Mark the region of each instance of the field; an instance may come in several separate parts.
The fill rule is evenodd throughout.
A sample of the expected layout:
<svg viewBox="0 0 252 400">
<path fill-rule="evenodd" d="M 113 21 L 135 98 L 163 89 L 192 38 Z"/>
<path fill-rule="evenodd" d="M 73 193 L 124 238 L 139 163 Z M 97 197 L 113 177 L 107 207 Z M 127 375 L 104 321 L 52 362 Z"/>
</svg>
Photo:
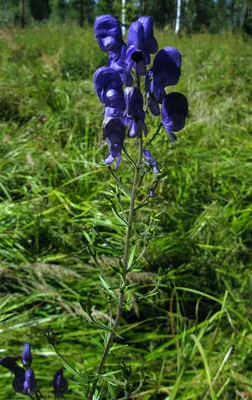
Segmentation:
<svg viewBox="0 0 252 400">
<path fill-rule="evenodd" d="M 138 230 L 151 226 L 150 242 L 144 257 L 129 278 L 133 286 L 130 305 L 124 311 L 118 338 L 104 370 L 115 372 L 107 375 L 110 384 L 110 396 L 104 391 L 100 399 L 124 399 L 120 363 L 131 364 L 133 373 L 130 382 L 134 390 L 143 381 L 139 392 L 129 398 L 167 400 L 252 399 L 251 305 L 252 301 L 251 249 L 252 213 L 252 143 L 251 139 L 252 47 L 248 37 L 228 32 L 220 36 L 204 34 L 176 37 L 169 29 L 156 33 L 160 47 L 173 45 L 183 54 L 182 76 L 176 89 L 188 97 L 191 115 L 174 148 L 163 129 L 150 147 L 162 167 L 162 179 L 155 195 L 138 213 Z M 94 252 L 105 274 L 116 284 L 115 271 L 108 265 L 116 263 L 115 251 L 120 253 L 125 233 L 111 209 L 115 187 L 114 177 L 103 163 L 107 150 L 101 139 L 102 108 L 93 91 L 92 77 L 95 70 L 106 63 L 106 55 L 99 50 L 90 27 L 83 30 L 75 27 L 46 25 L 28 28 L 22 32 L 9 28 L 0 31 L 0 294 L 2 298 L 0 313 L 0 354 L 19 357 L 24 342 L 31 342 L 34 357 L 33 366 L 43 395 L 50 395 L 53 372 L 61 367 L 61 361 L 46 340 L 44 333 L 51 326 L 56 336 L 58 349 L 66 360 L 83 374 L 92 375 L 101 357 L 104 332 L 90 323 L 85 312 L 87 302 L 90 298 L 93 315 L 104 325 L 115 312 L 102 287 L 95 264 L 89 253 Z M 11 373 L 1 367 L 0 374 L 0 399 L 22 399 L 22 395 L 13 393 Z M 69 371 L 65 370 L 71 390 L 65 399 L 86 399 L 85 393 Z M 125 157 L 116 174 L 130 187 L 133 175 Z M 140 296 L 155 288 L 157 271 L 161 268 L 167 272 L 156 295 L 146 298 Z M 159 124 L 155 119 L 148 116 L 151 137 Z M 129 150 L 134 156 L 134 141 L 130 141 Z M 147 193 L 139 193 L 139 199 Z"/>
</svg>

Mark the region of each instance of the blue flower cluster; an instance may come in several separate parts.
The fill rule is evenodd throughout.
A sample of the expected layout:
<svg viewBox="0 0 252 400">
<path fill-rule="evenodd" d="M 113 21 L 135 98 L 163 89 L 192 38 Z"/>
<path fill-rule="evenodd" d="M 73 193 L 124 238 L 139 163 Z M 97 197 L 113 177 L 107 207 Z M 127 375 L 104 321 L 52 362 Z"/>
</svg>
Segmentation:
<svg viewBox="0 0 252 400">
<path fill-rule="evenodd" d="M 143 16 L 129 26 L 127 45 L 123 40 L 121 26 L 118 20 L 109 14 L 97 17 L 94 26 L 95 38 L 98 42 L 101 50 L 109 54 L 108 65 L 98 69 L 94 75 L 94 89 L 104 107 L 103 135 L 109 147 L 109 152 L 105 158 L 105 163 L 110 164 L 117 158 L 116 167 L 120 164 L 123 145 L 126 134 L 126 126 L 128 126 L 128 136 L 132 138 L 137 137 L 141 131 L 146 135 L 148 131 L 145 122 L 146 112 L 150 111 L 155 116 L 160 115 L 160 104 L 162 123 L 174 145 L 177 137 L 174 133 L 183 129 L 188 113 L 188 103 L 186 98 L 183 94 L 175 92 L 166 94 L 165 88 L 177 84 L 180 78 L 182 57 L 179 51 L 173 47 L 166 47 L 158 51 L 158 44 L 154 36 L 152 17 Z M 160 173 L 157 163 L 148 150 L 143 150 L 144 159 L 156 173 Z M 138 77 L 145 76 L 145 99 L 141 93 Z M 156 53 L 152 66 L 147 72 L 147 67 L 151 61 L 150 55 Z"/>
<path fill-rule="evenodd" d="M 31 348 L 29 344 L 25 342 L 23 352 L 21 358 L 22 363 L 25 368 L 19 366 L 17 363 L 15 358 L 8 356 L 6 356 L 0 360 L 0 364 L 14 374 L 13 387 L 16 392 L 21 393 L 25 395 L 32 395 L 34 392 L 38 393 L 37 385 L 34 372 L 30 367 L 33 359 L 31 352 Z M 55 373 L 53 380 L 53 386 L 55 398 L 61 398 L 68 390 L 68 382 L 66 378 L 64 378 L 62 368 Z"/>
</svg>

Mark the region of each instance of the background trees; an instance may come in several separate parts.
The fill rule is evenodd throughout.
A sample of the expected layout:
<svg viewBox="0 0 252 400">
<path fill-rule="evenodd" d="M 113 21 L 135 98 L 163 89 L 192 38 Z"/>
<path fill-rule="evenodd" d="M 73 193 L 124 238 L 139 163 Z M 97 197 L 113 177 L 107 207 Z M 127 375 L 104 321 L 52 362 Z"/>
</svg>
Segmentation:
<svg viewBox="0 0 252 400">
<path fill-rule="evenodd" d="M 35 21 L 46 21 L 61 22 L 66 21 L 78 24 L 83 27 L 85 23 L 93 23 L 96 15 L 100 15 L 105 13 L 112 14 L 120 19 L 122 11 L 122 4 L 121 0 L 0 0 L 0 26 L 18 24 L 20 25 L 29 24 Z M 187 33 L 207 31 L 213 33 L 219 32 L 225 29 L 242 29 L 251 35 L 252 29 L 252 5 L 251 0 L 181 0 L 180 30 Z M 169 26 L 173 29 L 175 28 L 177 0 L 126 0 L 126 24 L 129 24 L 140 15 L 151 15 L 154 19 L 156 25 L 160 27 Z"/>
</svg>

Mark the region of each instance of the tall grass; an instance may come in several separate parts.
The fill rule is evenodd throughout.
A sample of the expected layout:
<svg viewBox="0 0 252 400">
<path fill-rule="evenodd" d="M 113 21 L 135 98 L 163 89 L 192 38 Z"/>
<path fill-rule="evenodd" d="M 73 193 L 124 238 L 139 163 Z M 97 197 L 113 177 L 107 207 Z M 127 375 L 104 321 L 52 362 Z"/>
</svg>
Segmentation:
<svg viewBox="0 0 252 400">
<path fill-rule="evenodd" d="M 178 143 L 174 149 L 163 131 L 151 145 L 152 154 L 158 158 L 163 169 L 163 179 L 155 196 L 142 211 L 142 217 L 151 212 L 155 233 L 145 254 L 145 270 L 130 275 L 131 283 L 137 283 L 137 291 L 132 291 L 131 305 L 124 311 L 120 337 L 108 361 L 107 370 L 115 368 L 111 380 L 111 398 L 120 398 L 122 377 L 117 367 L 122 358 L 133 367 L 132 384 L 134 388 L 143 380 L 139 393 L 132 398 L 173 400 L 178 399 L 235 399 L 251 397 L 251 269 L 251 152 L 251 42 L 246 38 L 228 33 L 221 36 L 201 35 L 180 38 L 165 30 L 157 34 L 160 46 L 175 45 L 183 54 L 183 79 L 176 90 L 187 94 L 190 106 L 190 116 L 186 128 L 179 135 Z M 23 32 L 9 29 L 0 31 L 0 273 L 2 304 L 0 319 L 1 339 L 0 354 L 19 356 L 24 341 L 32 342 L 35 369 L 39 383 L 49 393 L 53 374 L 61 365 L 44 338 L 43 331 L 50 325 L 55 330 L 59 348 L 66 359 L 89 375 L 96 366 L 101 353 L 102 332 L 90 324 L 83 310 L 89 294 L 94 315 L 102 322 L 110 320 L 110 307 L 100 286 L 96 268 L 89 254 L 89 245 L 94 244 L 97 256 L 107 274 L 113 275 L 108 265 L 115 262 L 111 246 L 119 252 L 123 234 L 107 200 L 113 180 L 101 161 L 106 152 L 101 141 L 102 110 L 93 93 L 92 73 L 107 60 L 94 43 L 92 30 L 62 26 L 33 27 Z M 23 398 L 13 393 L 10 373 L 0 370 L 0 399 Z M 156 296 L 143 300 L 140 296 L 156 286 L 155 274 L 160 267 L 169 271 Z M 85 398 L 81 387 L 72 380 L 68 399 Z M 123 174 L 126 185 L 131 178 L 124 159 L 117 174 Z M 149 116 L 148 125 L 155 131 L 155 121 Z"/>
</svg>

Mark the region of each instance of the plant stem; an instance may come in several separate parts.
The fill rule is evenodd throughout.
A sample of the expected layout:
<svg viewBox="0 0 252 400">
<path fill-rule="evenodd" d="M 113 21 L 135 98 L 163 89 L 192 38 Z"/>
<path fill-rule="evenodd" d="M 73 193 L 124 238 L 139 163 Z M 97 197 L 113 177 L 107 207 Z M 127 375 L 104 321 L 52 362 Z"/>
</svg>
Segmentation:
<svg viewBox="0 0 252 400">
<path fill-rule="evenodd" d="M 135 207 L 136 189 L 138 185 L 141 165 L 142 155 L 142 136 L 140 133 L 138 140 L 138 157 L 137 162 L 135 165 L 134 179 L 133 181 L 131 193 L 130 204 L 128 219 L 128 224 L 126 232 L 124 252 L 123 263 L 123 279 L 125 279 L 127 273 L 130 244 L 131 233 L 133 224 L 134 211 Z M 120 293 L 115 321 L 113 327 L 113 331 L 109 333 L 108 341 L 97 369 L 96 373 L 98 376 L 94 381 L 91 388 L 88 396 L 88 400 L 93 400 L 93 396 L 95 392 L 98 382 L 100 376 L 116 334 L 119 324 L 122 312 L 124 301 L 125 292 L 124 287 L 121 287 Z"/>
</svg>

